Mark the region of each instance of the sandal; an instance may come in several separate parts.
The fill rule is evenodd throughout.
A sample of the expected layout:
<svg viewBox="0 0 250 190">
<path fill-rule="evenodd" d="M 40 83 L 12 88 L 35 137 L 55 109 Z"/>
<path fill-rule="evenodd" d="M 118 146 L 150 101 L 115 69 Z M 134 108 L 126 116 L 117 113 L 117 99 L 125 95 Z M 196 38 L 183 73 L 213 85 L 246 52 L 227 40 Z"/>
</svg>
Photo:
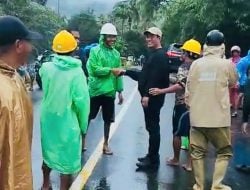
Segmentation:
<svg viewBox="0 0 250 190">
<path fill-rule="evenodd" d="M 250 166 L 244 164 L 242 165 L 236 165 L 236 169 L 243 172 L 250 172 Z"/>
<path fill-rule="evenodd" d="M 190 172 L 192 172 L 192 167 L 188 167 L 185 163 L 183 166 L 182 164 L 182 167 L 185 171 Z"/>
<path fill-rule="evenodd" d="M 172 160 L 174 159 L 169 159 L 171 158 L 167 159 L 166 164 L 172 166 L 179 166 L 179 162 L 176 162 Z"/>
<path fill-rule="evenodd" d="M 103 149 L 103 154 L 108 155 L 113 155 L 113 153 L 108 146 L 104 146 Z"/>
<path fill-rule="evenodd" d="M 231 115 L 231 117 L 237 117 L 237 112 L 233 112 Z"/>
<path fill-rule="evenodd" d="M 41 190 L 53 190 L 51 185 L 49 188 L 43 188 L 42 186 Z"/>
</svg>

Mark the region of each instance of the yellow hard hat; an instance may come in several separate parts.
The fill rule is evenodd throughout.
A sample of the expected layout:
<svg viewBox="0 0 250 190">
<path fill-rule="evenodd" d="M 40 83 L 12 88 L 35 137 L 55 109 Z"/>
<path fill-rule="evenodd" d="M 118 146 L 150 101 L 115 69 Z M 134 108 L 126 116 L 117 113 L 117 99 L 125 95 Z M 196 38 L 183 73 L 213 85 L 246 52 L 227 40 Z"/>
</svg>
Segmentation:
<svg viewBox="0 0 250 190">
<path fill-rule="evenodd" d="M 182 49 L 186 51 L 187 51 L 200 55 L 201 53 L 201 45 L 197 40 L 191 39 L 187 41 L 186 41 L 181 48 Z"/>
<path fill-rule="evenodd" d="M 62 30 L 54 37 L 53 42 L 52 48 L 54 52 L 59 53 L 69 53 L 74 51 L 77 47 L 77 42 L 72 34 L 66 31 L 67 30 Z"/>
</svg>

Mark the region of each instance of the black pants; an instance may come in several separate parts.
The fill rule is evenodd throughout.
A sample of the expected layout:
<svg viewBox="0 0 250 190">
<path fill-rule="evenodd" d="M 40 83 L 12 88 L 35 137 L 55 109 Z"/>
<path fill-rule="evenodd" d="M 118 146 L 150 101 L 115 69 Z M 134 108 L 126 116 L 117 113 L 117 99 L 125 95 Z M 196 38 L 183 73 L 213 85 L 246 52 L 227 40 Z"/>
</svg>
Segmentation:
<svg viewBox="0 0 250 190">
<path fill-rule="evenodd" d="M 179 104 L 174 106 L 172 122 L 173 128 L 173 135 L 178 137 L 185 136 L 189 137 L 190 129 L 190 125 L 189 112 L 185 104 Z"/>
<path fill-rule="evenodd" d="M 103 119 L 105 123 L 109 124 L 113 122 L 114 122 L 115 116 L 115 98 L 103 95 L 99 95 L 101 96 L 91 97 L 90 102 L 90 108 L 89 121 L 96 118 L 97 115 L 100 109 L 101 106 L 102 108 L 102 113 Z"/>
<path fill-rule="evenodd" d="M 242 118 L 243 122 L 248 122 L 250 113 L 250 97 L 249 96 L 245 96 L 243 102 L 243 113 L 242 117 L 244 118 Z"/>
<path fill-rule="evenodd" d="M 154 97 L 150 97 L 149 103 L 147 108 L 143 108 L 144 112 L 146 128 L 149 134 L 149 140 L 148 155 L 152 161 L 159 160 L 159 156 L 160 140 L 160 124 L 159 126 L 160 118 L 160 111 L 164 103 L 165 96 L 158 96 Z"/>
</svg>

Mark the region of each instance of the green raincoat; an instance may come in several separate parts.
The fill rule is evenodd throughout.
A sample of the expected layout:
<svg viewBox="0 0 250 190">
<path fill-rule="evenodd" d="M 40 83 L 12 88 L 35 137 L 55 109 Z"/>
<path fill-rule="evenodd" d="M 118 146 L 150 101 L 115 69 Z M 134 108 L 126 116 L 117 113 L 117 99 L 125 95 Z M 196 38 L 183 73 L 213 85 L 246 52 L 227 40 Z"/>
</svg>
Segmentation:
<svg viewBox="0 0 250 190">
<path fill-rule="evenodd" d="M 115 97 L 116 93 L 116 92 L 120 92 L 123 91 L 123 86 L 122 77 L 117 77 L 112 74 L 111 69 L 116 68 L 120 68 L 121 66 L 121 61 L 120 54 L 116 49 L 112 48 L 107 48 L 104 44 L 104 36 L 101 36 L 100 39 L 99 44 L 98 46 L 91 49 L 90 56 L 87 63 L 87 67 L 89 74 L 89 92 L 91 97 L 99 96 L 100 95 L 104 95 L 112 97 Z"/>
<path fill-rule="evenodd" d="M 77 59 L 67 56 L 61 56 L 55 55 L 51 62 L 44 63 L 39 71 L 43 85 L 44 95 L 42 103 L 41 118 L 41 139 L 43 158 L 45 163 L 51 168 L 63 174 L 72 174 L 78 172 L 81 168 L 81 134 L 85 134 L 87 128 L 90 103 L 88 89 L 86 79 L 81 67 L 81 61 Z"/>
</svg>

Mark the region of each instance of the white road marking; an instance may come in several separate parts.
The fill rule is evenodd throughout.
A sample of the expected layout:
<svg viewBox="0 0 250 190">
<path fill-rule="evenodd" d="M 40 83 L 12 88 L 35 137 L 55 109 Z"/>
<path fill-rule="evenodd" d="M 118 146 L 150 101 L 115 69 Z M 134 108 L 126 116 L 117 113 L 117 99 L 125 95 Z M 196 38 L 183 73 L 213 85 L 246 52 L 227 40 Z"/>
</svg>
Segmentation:
<svg viewBox="0 0 250 190">
<path fill-rule="evenodd" d="M 79 174 L 73 183 L 70 189 L 71 190 L 82 190 L 84 186 L 85 186 L 95 167 L 98 161 L 101 157 L 102 156 L 102 152 L 104 137 L 103 137 L 98 144 L 98 145 L 88 160 Z M 127 101 L 124 102 L 124 105 L 116 117 L 116 122 L 111 125 L 110 134 L 110 140 L 118 128 L 121 122 L 133 100 L 137 92 L 137 85 L 133 90 Z"/>
</svg>

